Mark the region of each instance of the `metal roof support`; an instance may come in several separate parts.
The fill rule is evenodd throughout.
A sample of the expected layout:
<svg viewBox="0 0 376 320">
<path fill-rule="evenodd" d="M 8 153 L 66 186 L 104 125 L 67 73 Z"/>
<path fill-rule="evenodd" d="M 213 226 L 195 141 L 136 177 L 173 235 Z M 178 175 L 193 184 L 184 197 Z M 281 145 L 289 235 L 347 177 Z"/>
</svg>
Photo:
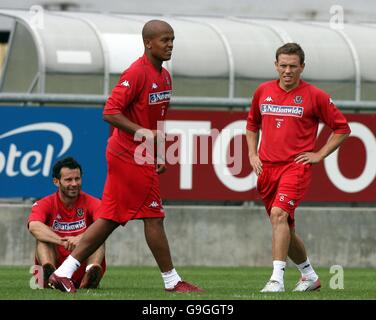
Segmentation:
<svg viewBox="0 0 376 320">
<path fill-rule="evenodd" d="M 43 46 L 42 41 L 34 26 L 28 23 L 25 19 L 6 14 L 3 15 L 15 18 L 14 26 L 11 33 L 10 44 L 12 45 L 15 28 L 17 23 L 22 23 L 30 32 L 35 41 L 38 58 L 38 72 L 34 78 L 32 82 L 32 87 L 36 86 L 34 82 L 36 76 L 39 80 L 39 93 L 43 94 L 45 91 L 45 77 L 46 63 L 45 54 Z M 7 67 L 9 55 L 7 53 L 7 59 L 4 66 L 4 72 Z M 3 82 L 2 82 L 0 87 L 2 91 Z M 8 51 L 9 52 L 10 48 L 9 46 Z"/>
<path fill-rule="evenodd" d="M 345 41 L 349 48 L 352 56 L 353 58 L 355 70 L 355 101 L 360 101 L 361 99 L 361 78 L 360 61 L 358 53 L 353 43 L 346 33 L 342 30 L 338 29 L 334 29 Z"/>
<path fill-rule="evenodd" d="M 39 84 L 39 91 L 41 94 L 45 93 L 46 73 L 46 59 L 43 44 L 41 38 L 38 33 L 35 29 L 35 26 L 29 27 L 29 23 L 25 23 L 25 26 L 30 30 L 33 37 L 34 37 L 38 54 L 38 64 Z"/>
<path fill-rule="evenodd" d="M 12 48 L 14 35 L 17 21 L 15 19 L 12 24 L 12 28 L 10 32 L 10 36 L 8 42 L 8 46 L 6 55 L 5 60 L 3 64 L 2 72 L 0 74 L 0 92 L 3 91 L 4 80 L 4 76 L 8 67 L 8 62 L 10 57 L 10 53 Z"/>
<path fill-rule="evenodd" d="M 39 78 L 39 72 L 37 72 L 32 81 L 27 91 L 27 93 L 32 93 L 32 92 L 34 88 L 38 82 Z"/>
<path fill-rule="evenodd" d="M 228 97 L 230 98 L 234 98 L 235 86 L 235 64 L 232 49 L 226 37 L 220 29 L 215 25 L 209 22 L 206 22 L 194 19 L 190 19 L 185 17 L 175 17 L 175 19 L 177 19 L 184 20 L 201 24 L 205 25 L 209 27 L 217 33 L 217 34 L 220 38 L 225 48 L 228 57 L 229 69 L 229 82 Z"/>
<path fill-rule="evenodd" d="M 108 96 L 106 95 L 95 95 L 89 94 L 85 95 L 65 94 L 33 94 L 11 93 L 0 93 L 0 104 L 11 103 L 27 103 L 46 104 L 50 103 L 53 107 L 59 103 L 64 103 L 64 107 L 70 107 L 75 108 L 79 104 L 91 105 L 94 107 L 103 107 L 103 103 L 107 100 Z M 174 107 L 208 107 L 213 109 L 217 108 L 229 110 L 235 108 L 239 108 L 246 112 L 249 108 L 251 99 L 243 98 L 229 98 L 207 97 L 181 97 L 172 97 L 171 104 Z M 364 101 L 342 100 L 335 100 L 334 103 L 342 110 L 347 111 L 358 112 L 362 111 L 369 112 L 376 112 L 376 101 Z"/>
</svg>

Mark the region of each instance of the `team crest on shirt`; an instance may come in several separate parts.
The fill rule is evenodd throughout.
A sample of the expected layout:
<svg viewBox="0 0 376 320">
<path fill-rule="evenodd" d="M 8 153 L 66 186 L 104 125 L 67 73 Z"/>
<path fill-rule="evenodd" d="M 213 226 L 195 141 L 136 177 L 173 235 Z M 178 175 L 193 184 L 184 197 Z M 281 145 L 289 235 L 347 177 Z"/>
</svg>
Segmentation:
<svg viewBox="0 0 376 320">
<path fill-rule="evenodd" d="M 303 100 L 302 96 L 295 96 L 294 99 L 294 103 L 296 104 L 300 104 L 304 101 Z"/>
<path fill-rule="evenodd" d="M 170 81 L 168 76 L 166 76 L 166 82 L 169 87 L 170 85 Z"/>
<path fill-rule="evenodd" d="M 84 209 L 82 208 L 77 208 L 76 211 L 77 217 L 79 217 L 79 218 L 83 216 L 84 214 Z"/>
<path fill-rule="evenodd" d="M 154 82 L 153 81 L 151 88 L 153 89 L 157 89 L 158 87 L 158 85 Z"/>
<path fill-rule="evenodd" d="M 62 218 L 60 214 L 56 214 L 58 215 L 56 217 L 58 220 Z"/>
</svg>

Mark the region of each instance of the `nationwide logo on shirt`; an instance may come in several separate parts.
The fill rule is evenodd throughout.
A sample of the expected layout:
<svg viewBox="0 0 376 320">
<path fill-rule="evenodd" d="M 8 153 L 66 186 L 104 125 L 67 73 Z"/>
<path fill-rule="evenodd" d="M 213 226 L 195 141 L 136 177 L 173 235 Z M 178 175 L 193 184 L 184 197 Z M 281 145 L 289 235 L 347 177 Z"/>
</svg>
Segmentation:
<svg viewBox="0 0 376 320">
<path fill-rule="evenodd" d="M 52 226 L 53 230 L 59 231 L 62 232 L 71 232 L 85 229 L 86 227 L 86 223 L 84 219 L 81 220 L 73 222 L 60 222 L 56 220 L 53 221 L 53 225 Z"/>
<path fill-rule="evenodd" d="M 167 91 L 158 92 L 149 94 L 149 105 L 158 104 L 166 102 L 169 102 L 171 97 L 171 90 L 167 90 Z"/>
<path fill-rule="evenodd" d="M 272 115 L 287 116 L 298 117 L 302 117 L 304 112 L 304 108 L 300 106 L 285 106 L 266 104 L 262 104 L 261 107 L 261 111 L 262 115 Z"/>
</svg>

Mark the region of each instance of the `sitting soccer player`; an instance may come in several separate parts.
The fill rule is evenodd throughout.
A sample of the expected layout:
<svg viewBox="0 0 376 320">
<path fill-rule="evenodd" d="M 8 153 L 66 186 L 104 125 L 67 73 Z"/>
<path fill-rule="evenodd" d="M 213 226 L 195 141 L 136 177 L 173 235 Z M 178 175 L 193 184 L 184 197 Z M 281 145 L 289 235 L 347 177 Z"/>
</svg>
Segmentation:
<svg viewBox="0 0 376 320">
<path fill-rule="evenodd" d="M 98 199 L 81 191 L 82 179 L 82 170 L 80 165 L 74 158 L 68 157 L 57 162 L 53 168 L 53 183 L 59 189 L 55 193 L 47 196 L 34 203 L 28 221 L 28 229 L 36 239 L 35 264 L 42 266 L 43 272 L 44 288 L 48 287 L 48 278 L 78 244 L 83 234 L 89 225 L 93 223 L 96 218 L 96 212 L 102 202 Z M 88 258 L 74 274 L 72 278 L 74 284 L 76 288 L 97 288 L 106 268 L 105 257 L 105 249 L 103 244 Z"/>
</svg>

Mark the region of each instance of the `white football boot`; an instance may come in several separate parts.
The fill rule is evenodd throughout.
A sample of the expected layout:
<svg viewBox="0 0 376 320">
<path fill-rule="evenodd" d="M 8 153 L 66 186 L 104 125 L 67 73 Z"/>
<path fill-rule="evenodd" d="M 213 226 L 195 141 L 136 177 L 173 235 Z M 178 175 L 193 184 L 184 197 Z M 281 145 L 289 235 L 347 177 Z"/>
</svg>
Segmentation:
<svg viewBox="0 0 376 320">
<path fill-rule="evenodd" d="M 264 293 L 271 292 L 283 292 L 285 291 L 284 284 L 274 280 L 269 280 L 266 284 L 265 286 L 260 292 Z"/>
<path fill-rule="evenodd" d="M 316 280 L 310 280 L 303 277 L 302 277 L 296 285 L 295 289 L 292 291 L 297 292 L 302 292 L 313 291 L 318 290 L 321 286 L 321 284 L 319 278 Z"/>
</svg>

